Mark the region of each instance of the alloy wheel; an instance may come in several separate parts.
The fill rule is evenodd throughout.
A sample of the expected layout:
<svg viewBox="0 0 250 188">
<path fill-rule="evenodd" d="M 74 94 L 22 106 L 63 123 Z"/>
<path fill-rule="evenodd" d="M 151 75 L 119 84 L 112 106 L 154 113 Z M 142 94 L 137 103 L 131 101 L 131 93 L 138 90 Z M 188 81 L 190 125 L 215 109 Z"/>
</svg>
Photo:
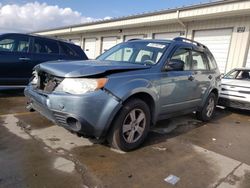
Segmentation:
<svg viewBox="0 0 250 188">
<path fill-rule="evenodd" d="M 144 132 L 146 125 L 146 116 L 144 112 L 140 109 L 134 109 L 130 111 L 125 118 L 122 127 L 122 133 L 123 137 L 127 143 L 134 143 L 140 139 Z"/>
</svg>

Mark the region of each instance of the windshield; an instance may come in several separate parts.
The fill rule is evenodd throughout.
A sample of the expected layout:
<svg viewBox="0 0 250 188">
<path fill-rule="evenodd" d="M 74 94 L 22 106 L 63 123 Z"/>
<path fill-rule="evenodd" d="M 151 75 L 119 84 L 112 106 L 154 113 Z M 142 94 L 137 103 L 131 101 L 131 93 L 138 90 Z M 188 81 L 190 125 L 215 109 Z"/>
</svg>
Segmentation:
<svg viewBox="0 0 250 188">
<path fill-rule="evenodd" d="M 146 64 L 153 65 L 157 63 L 160 59 L 165 51 L 168 47 L 170 43 L 164 42 L 158 42 L 135 41 L 131 42 L 128 42 L 119 44 L 104 53 L 97 58 L 98 60 L 113 61 L 124 63 L 125 62 L 129 63 L 142 64 Z"/>
<path fill-rule="evenodd" d="M 234 70 L 232 71 L 231 71 L 224 76 L 223 78 L 226 79 L 230 79 L 245 80 L 250 80 L 250 70 Z"/>
</svg>

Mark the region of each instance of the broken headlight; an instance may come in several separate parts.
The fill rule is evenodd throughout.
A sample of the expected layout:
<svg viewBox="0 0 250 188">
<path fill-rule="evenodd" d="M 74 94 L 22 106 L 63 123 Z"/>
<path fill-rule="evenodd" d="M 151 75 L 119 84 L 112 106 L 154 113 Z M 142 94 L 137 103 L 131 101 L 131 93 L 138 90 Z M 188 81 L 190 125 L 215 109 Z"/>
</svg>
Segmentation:
<svg viewBox="0 0 250 188">
<path fill-rule="evenodd" d="M 38 81 L 38 75 L 37 71 L 33 71 L 32 75 L 33 75 L 31 82 L 32 85 L 37 85 Z"/>
<path fill-rule="evenodd" d="M 90 92 L 103 88 L 107 82 L 108 79 L 106 78 L 95 79 L 79 78 L 65 78 L 59 85 L 55 90 L 55 91 L 60 92 L 64 92 L 72 94 L 84 94 L 88 92 Z"/>
</svg>

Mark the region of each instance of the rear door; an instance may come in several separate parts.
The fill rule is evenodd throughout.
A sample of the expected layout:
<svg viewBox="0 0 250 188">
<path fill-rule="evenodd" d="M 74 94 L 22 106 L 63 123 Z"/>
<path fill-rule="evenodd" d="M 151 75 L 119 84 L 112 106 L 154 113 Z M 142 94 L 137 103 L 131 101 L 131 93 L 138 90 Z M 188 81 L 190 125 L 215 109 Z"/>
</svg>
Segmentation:
<svg viewBox="0 0 250 188">
<path fill-rule="evenodd" d="M 32 55 L 28 52 L 30 52 L 30 43 L 31 45 L 30 37 L 25 35 L 19 35 L 12 34 L 8 35 L 3 35 L 0 39 L 0 85 L 23 85 L 27 84 L 29 78 L 28 73 L 28 72 L 32 71 L 30 69 L 30 64 L 32 61 Z"/>
<path fill-rule="evenodd" d="M 193 82 L 195 82 L 197 83 L 197 87 L 194 93 L 192 94 L 196 97 L 194 98 L 200 99 L 200 103 L 204 97 L 206 93 L 207 93 L 211 86 L 212 81 L 215 82 L 215 70 L 210 70 L 208 57 L 207 56 L 204 52 L 192 50 L 191 55 L 192 53 L 192 68 Z"/>
<path fill-rule="evenodd" d="M 161 111 L 162 115 L 170 113 L 178 112 L 186 110 L 190 110 L 196 106 L 199 100 L 197 93 L 198 82 L 195 81 L 193 77 L 193 72 L 191 69 L 191 48 L 177 48 L 170 59 L 176 59 L 184 61 L 184 71 L 166 71 L 162 73 L 161 84 Z"/>
</svg>

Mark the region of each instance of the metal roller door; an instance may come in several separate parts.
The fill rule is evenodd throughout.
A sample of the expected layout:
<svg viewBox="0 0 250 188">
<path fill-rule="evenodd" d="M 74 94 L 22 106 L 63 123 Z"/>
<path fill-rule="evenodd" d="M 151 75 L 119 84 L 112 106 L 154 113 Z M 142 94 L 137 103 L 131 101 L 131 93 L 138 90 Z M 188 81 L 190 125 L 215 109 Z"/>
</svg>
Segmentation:
<svg viewBox="0 0 250 188">
<path fill-rule="evenodd" d="M 142 39 L 145 37 L 142 35 L 127 35 L 129 36 L 125 36 L 125 41 L 127 41 L 133 39 Z"/>
<path fill-rule="evenodd" d="M 178 32 L 173 32 L 169 33 L 155 33 L 154 35 L 154 39 L 160 39 L 171 40 L 175 38 L 180 36 L 180 33 Z"/>
<path fill-rule="evenodd" d="M 106 51 L 117 44 L 117 37 L 104 37 L 102 41 L 102 53 Z"/>
<path fill-rule="evenodd" d="M 95 59 L 96 55 L 95 57 L 96 47 L 96 39 L 94 38 L 88 38 L 90 39 L 85 39 L 84 51 L 90 60 L 91 59 Z"/>
<path fill-rule="evenodd" d="M 216 30 L 209 30 L 199 31 L 195 31 L 194 37 L 194 41 L 195 40 L 206 45 L 210 50 L 213 54 L 216 60 L 220 71 L 223 73 L 226 71 L 227 62 L 228 58 L 232 33 L 232 29 L 220 29 Z"/>
<path fill-rule="evenodd" d="M 249 48 L 248 55 L 246 63 L 246 66 L 244 66 L 250 68 L 250 46 Z"/>
</svg>

